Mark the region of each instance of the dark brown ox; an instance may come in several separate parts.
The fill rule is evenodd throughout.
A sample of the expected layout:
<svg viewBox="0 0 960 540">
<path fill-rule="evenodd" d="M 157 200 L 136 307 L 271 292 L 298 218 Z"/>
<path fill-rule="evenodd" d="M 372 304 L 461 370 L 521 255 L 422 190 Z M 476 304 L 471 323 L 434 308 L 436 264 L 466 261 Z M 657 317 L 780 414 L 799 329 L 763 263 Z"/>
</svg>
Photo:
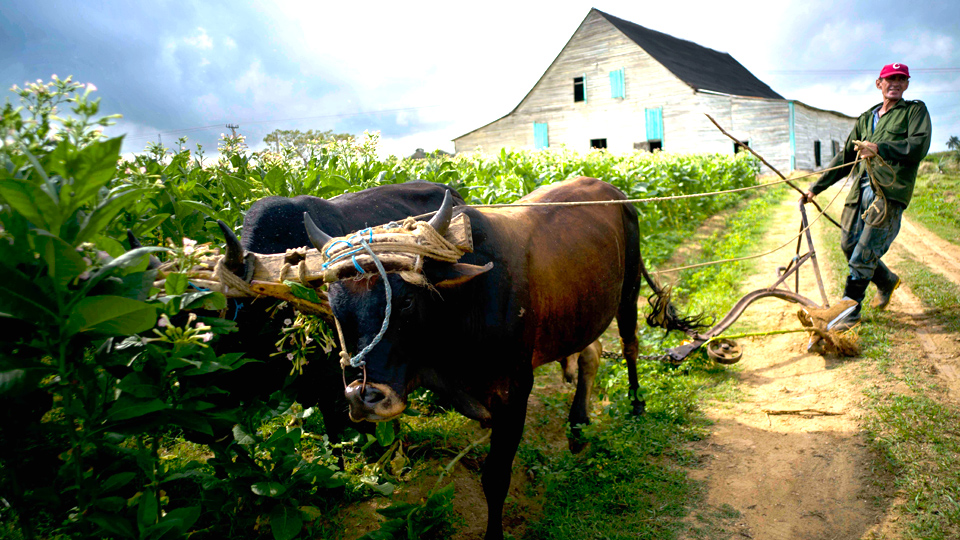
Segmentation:
<svg viewBox="0 0 960 540">
<path fill-rule="evenodd" d="M 634 414 L 641 414 L 645 404 L 637 397 L 637 302 L 643 275 L 654 289 L 655 313 L 647 319 L 670 329 L 693 330 L 694 320 L 678 318 L 642 264 L 636 208 L 627 204 L 481 209 L 458 207 L 451 212 L 468 214 L 472 227 L 474 250 L 456 263 L 426 262 L 423 272 L 430 286 L 413 285 L 390 273 L 392 315 L 385 335 L 366 357 L 366 384 L 354 380 L 346 389 L 352 419 L 377 421 L 393 418 L 405 410 L 408 393 L 421 385 L 448 399 L 463 414 L 492 428 L 491 450 L 483 466 L 482 483 L 488 506 L 487 539 L 502 539 L 502 507 L 509 488 L 511 466 L 521 438 L 535 368 L 581 351 L 597 339 L 616 316 L 627 362 Z M 330 304 L 342 327 L 346 349 L 353 355 L 371 343 L 383 324 L 386 305 L 385 284 L 375 270 L 360 277 L 330 284 Z M 538 189 L 518 202 L 553 202 L 625 200 L 625 195 L 610 184 L 591 178 L 581 178 Z M 575 424 L 588 422 L 586 399 L 575 397 L 578 410 L 570 412 Z M 437 228 L 444 231 L 452 209 L 442 208 Z M 311 239 L 319 248 L 328 238 L 315 233 Z"/>
</svg>

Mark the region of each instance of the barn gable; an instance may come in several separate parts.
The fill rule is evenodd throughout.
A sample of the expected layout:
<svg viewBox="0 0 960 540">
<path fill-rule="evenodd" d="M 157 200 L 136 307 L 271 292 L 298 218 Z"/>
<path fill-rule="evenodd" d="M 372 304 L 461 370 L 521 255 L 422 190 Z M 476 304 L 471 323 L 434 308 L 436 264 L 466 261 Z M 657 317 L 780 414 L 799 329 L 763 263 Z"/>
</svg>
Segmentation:
<svg viewBox="0 0 960 540">
<path fill-rule="evenodd" d="M 757 78 L 729 54 L 715 51 L 692 42 L 680 39 L 613 16 L 595 9 L 602 16 L 672 73 L 696 90 L 708 90 L 737 96 L 782 99 L 784 98 Z"/>
</svg>

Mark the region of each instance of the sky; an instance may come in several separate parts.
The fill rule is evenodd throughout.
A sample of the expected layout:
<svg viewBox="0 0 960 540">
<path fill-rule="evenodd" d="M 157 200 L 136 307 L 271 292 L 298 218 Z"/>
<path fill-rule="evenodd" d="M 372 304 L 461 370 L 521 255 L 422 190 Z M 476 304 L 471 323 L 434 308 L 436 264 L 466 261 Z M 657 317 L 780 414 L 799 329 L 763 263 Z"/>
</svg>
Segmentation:
<svg viewBox="0 0 960 540">
<path fill-rule="evenodd" d="M 18 98 L 4 89 L 56 75 L 95 84 L 103 113 L 124 115 L 106 134 L 125 135 L 124 152 L 140 152 L 152 140 L 172 147 L 181 135 L 212 153 L 227 124 L 236 124 L 252 149 L 262 149 L 264 136 L 275 129 L 324 130 L 358 135 L 366 131 L 380 131 L 382 154 L 410 155 L 418 148 L 453 151 L 452 139 L 508 114 L 540 78 L 593 7 L 615 16 L 729 54 L 785 98 L 855 116 L 881 100 L 874 83 L 882 65 L 899 61 L 910 66 L 912 78 L 905 97 L 926 102 L 934 124 L 931 151 L 945 150 L 949 136 L 960 136 L 960 0 L 889 1 L 885 0 L 715 1 L 647 2 L 616 0 L 537 2 L 490 0 L 482 2 L 432 2 L 228 1 L 4 0 L 0 9 L 0 88 L 11 102 Z"/>
</svg>

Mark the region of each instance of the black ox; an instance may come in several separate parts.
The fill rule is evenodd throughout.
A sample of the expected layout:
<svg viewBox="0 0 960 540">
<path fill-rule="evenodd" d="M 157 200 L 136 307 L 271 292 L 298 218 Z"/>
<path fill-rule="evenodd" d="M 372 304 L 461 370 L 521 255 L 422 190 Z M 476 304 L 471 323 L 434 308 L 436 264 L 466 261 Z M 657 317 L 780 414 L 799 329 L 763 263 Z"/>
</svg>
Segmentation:
<svg viewBox="0 0 960 540">
<path fill-rule="evenodd" d="M 449 399 L 461 413 L 492 428 L 491 450 L 483 466 L 482 483 L 488 506 L 487 539 L 503 539 L 502 510 L 509 486 L 511 466 L 521 438 L 535 368 L 586 349 L 616 317 L 627 363 L 634 414 L 641 414 L 645 405 L 637 396 L 638 382 L 636 372 L 638 299 L 642 275 L 654 290 L 648 324 L 686 331 L 697 327 L 697 319 L 677 317 L 667 295 L 646 272 L 641 256 L 637 210 L 630 204 L 500 208 L 496 209 L 452 208 L 447 200 L 437 216 L 443 218 L 438 228 L 445 229 L 452 214 L 466 213 L 472 225 L 474 250 L 456 263 L 426 262 L 423 272 L 431 286 L 414 286 L 397 274 L 387 274 L 392 290 L 392 314 L 386 335 L 366 356 L 366 382 L 352 381 L 345 390 L 353 421 L 392 419 L 405 409 L 408 392 L 421 385 Z M 375 271 L 331 284 L 328 291 L 331 306 L 342 327 L 346 347 L 352 355 L 371 343 L 383 323 L 386 301 L 383 280 Z M 619 201 L 627 198 L 618 189 L 597 179 L 581 178 L 541 188 L 517 202 Z M 573 426 L 588 423 L 586 397 L 579 386 L 570 417 Z M 314 245 L 319 248 L 331 238 L 307 225 Z"/>
<path fill-rule="evenodd" d="M 309 245 L 309 239 L 302 227 L 293 225 L 301 223 L 305 212 L 324 226 L 343 234 L 436 210 L 443 202 L 445 193 L 452 192 L 457 204 L 464 203 L 459 194 L 448 186 L 424 181 L 413 181 L 407 183 L 375 187 L 360 192 L 343 194 L 328 200 L 311 196 L 299 196 L 294 198 L 268 197 L 255 202 L 244 216 L 242 244 L 230 229 L 220 223 L 227 240 L 226 266 L 239 276 L 248 278 L 252 271 L 251 262 L 244 253 L 272 254 Z M 230 392 L 228 399 L 234 402 L 247 402 L 252 399 L 266 396 L 283 387 L 292 366 L 284 357 L 270 357 L 277 352 L 275 344 L 281 339 L 285 320 L 296 318 L 294 310 L 290 306 L 276 312 L 273 301 L 244 299 L 238 304 L 231 303 L 227 315 L 235 320 L 240 331 L 220 337 L 216 345 L 217 354 L 242 352 L 245 356 L 263 361 L 245 365 L 235 371 L 215 375 L 215 385 Z M 327 354 L 318 348 L 306 367 L 291 383 L 291 389 L 298 402 L 306 408 L 316 405 L 323 417 L 326 430 L 331 439 L 337 439 L 348 424 L 337 351 Z"/>
</svg>

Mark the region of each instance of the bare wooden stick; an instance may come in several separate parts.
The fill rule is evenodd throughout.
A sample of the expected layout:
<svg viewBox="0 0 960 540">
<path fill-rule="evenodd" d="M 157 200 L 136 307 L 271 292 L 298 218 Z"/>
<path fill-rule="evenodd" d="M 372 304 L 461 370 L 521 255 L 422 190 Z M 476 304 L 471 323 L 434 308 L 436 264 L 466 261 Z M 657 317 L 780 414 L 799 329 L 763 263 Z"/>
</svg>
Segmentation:
<svg viewBox="0 0 960 540">
<path fill-rule="evenodd" d="M 761 156 L 746 144 L 734 137 L 720 126 L 710 115 L 705 113 L 705 115 L 722 133 L 755 156 L 759 159 L 790 186 L 800 193 L 805 195 L 805 192 L 789 180 L 781 173 Z M 840 228 L 843 227 L 830 216 L 825 214 L 820 206 L 814 201 L 810 201 L 826 218 Z"/>
<path fill-rule="evenodd" d="M 762 409 L 762 411 L 768 415 L 794 415 L 807 416 L 805 415 L 814 416 L 838 416 L 846 414 L 842 412 L 826 411 L 817 409 L 807 408 L 803 409 L 796 409 L 778 410 Z"/>
</svg>

